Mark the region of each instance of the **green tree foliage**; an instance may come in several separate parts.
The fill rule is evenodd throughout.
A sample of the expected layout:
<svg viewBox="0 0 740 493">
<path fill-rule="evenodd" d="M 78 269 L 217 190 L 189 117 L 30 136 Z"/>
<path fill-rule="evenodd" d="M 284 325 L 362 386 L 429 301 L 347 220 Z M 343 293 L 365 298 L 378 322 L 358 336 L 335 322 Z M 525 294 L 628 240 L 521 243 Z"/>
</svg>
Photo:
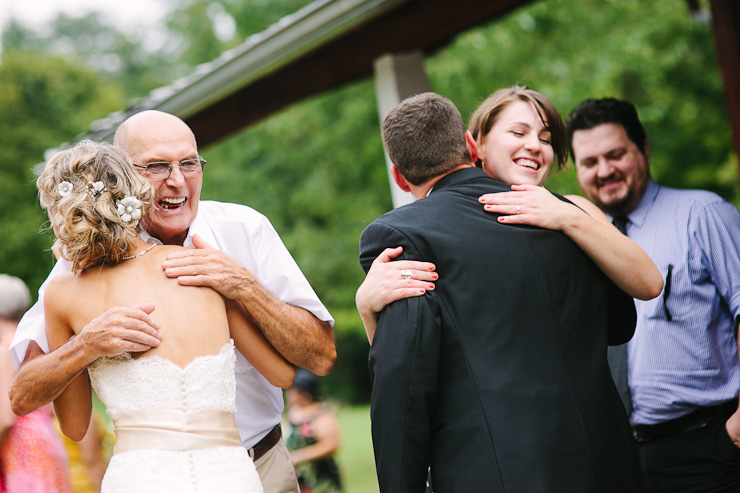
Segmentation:
<svg viewBox="0 0 740 493">
<path fill-rule="evenodd" d="M 80 17 L 59 14 L 53 22 L 48 33 L 35 31 L 25 27 L 12 19 L 2 33 L 2 49 L 59 56 L 87 67 L 101 78 L 114 84 L 123 92 L 124 101 L 136 100 L 145 96 L 150 90 L 170 82 L 177 73 L 173 71 L 171 61 L 173 49 L 166 43 L 155 51 L 147 48 L 148 43 L 147 30 L 137 34 L 125 34 L 103 21 L 100 13 L 92 12 Z M 191 68 L 182 65 L 179 69 L 181 75 Z M 163 37 L 168 32 L 162 27 Z"/>
<path fill-rule="evenodd" d="M 23 278 L 34 290 L 38 288 L 53 264 L 50 250 L 51 236 L 38 234 L 47 218 L 38 205 L 33 167 L 43 161 L 45 151 L 73 138 L 86 130 L 90 121 L 118 108 L 122 101 L 120 93 L 104 84 L 94 72 L 59 58 L 27 52 L 4 50 L 0 67 L 0 224 L 2 224 L 3 242 L 0 252 L 0 271 Z"/>
<path fill-rule="evenodd" d="M 310 3 L 310 0 L 225 0 L 221 1 L 205 0 L 190 0 L 171 4 L 173 8 L 166 18 L 167 33 L 169 38 L 167 46 L 175 46 L 177 52 L 175 57 L 178 71 L 215 59 L 226 49 L 231 48 L 242 42 L 250 35 L 261 32 L 284 17 L 293 13 Z M 233 25 L 233 32 L 223 32 L 229 25 Z"/>
<path fill-rule="evenodd" d="M 249 1 L 237 0 L 225 0 L 220 2 L 223 6 L 224 10 L 230 14 L 236 21 L 238 37 L 243 40 L 250 35 L 255 33 L 260 32 L 269 26 L 277 22 L 282 18 L 289 15 L 310 4 L 312 0 L 253 0 Z"/>
</svg>

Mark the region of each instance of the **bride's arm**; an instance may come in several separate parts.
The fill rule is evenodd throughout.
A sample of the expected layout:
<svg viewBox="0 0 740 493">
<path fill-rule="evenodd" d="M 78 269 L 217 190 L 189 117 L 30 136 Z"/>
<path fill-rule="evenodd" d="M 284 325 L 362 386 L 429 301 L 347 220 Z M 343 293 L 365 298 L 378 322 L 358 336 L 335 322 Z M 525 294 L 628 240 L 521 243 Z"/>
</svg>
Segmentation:
<svg viewBox="0 0 740 493">
<path fill-rule="evenodd" d="M 251 364 L 261 374 L 274 386 L 286 389 L 292 386 L 295 375 L 295 367 L 290 363 L 272 346 L 258 329 L 239 301 L 224 298 L 225 301 L 230 333 L 236 347 Z"/>
<path fill-rule="evenodd" d="M 88 372 L 84 370 L 76 376 L 53 402 L 54 410 L 63 433 L 72 440 L 79 441 L 84 437 L 89 427 L 92 409 L 91 385 Z M 50 352 L 55 350 L 70 340 L 75 334 L 68 322 L 67 311 L 75 308 L 69 304 L 68 290 L 54 280 L 49 283 L 45 293 L 44 304 L 46 324 L 46 329 Z"/>
<path fill-rule="evenodd" d="M 583 197 L 567 196 L 576 206 L 560 200 L 543 188 L 530 185 L 513 185 L 511 192 L 482 195 L 479 200 L 483 204 L 486 211 L 502 214 L 498 219 L 501 223 L 512 224 L 525 224 L 561 231 L 570 237 L 596 264 L 615 284 L 632 297 L 644 300 L 652 299 L 661 293 L 663 285 L 663 280 L 657 268 L 646 253 L 633 241 L 617 230 L 597 207 Z"/>
</svg>

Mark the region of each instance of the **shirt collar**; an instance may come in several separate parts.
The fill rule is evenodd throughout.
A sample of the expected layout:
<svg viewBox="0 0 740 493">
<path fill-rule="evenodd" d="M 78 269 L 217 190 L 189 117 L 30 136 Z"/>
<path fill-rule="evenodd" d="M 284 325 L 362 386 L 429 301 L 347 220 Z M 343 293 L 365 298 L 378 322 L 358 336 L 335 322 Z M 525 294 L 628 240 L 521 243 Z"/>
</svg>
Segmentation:
<svg viewBox="0 0 740 493">
<path fill-rule="evenodd" d="M 208 224 L 201 211 L 202 200 L 201 201 L 195 218 L 190 226 L 185 240 L 182 246 L 189 248 L 194 248 L 192 237 L 197 234 L 207 243 L 216 248 L 216 240 Z M 163 245 L 163 242 L 157 238 L 152 236 L 146 231 L 143 228 L 139 234 L 140 238 L 147 243 L 152 244 Z"/>
<path fill-rule="evenodd" d="M 629 221 L 639 227 L 643 224 L 649 211 L 651 210 L 659 192 L 660 188 L 651 178 L 645 191 L 645 192 L 632 212 L 627 215 Z"/>
<path fill-rule="evenodd" d="M 142 240 L 149 244 L 163 245 L 163 242 L 157 238 L 150 235 L 146 230 L 142 229 L 140 230 L 139 236 Z"/>
<path fill-rule="evenodd" d="M 484 171 L 479 168 L 472 166 L 464 167 L 446 175 L 436 182 L 427 196 L 432 193 L 437 191 L 467 180 L 483 177 L 490 178 Z"/>
</svg>

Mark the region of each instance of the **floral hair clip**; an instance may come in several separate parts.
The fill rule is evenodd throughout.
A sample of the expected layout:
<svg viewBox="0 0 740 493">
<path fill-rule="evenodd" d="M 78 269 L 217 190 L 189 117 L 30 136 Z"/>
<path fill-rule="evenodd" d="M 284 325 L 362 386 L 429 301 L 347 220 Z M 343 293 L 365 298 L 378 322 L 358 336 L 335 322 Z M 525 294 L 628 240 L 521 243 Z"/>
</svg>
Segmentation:
<svg viewBox="0 0 740 493">
<path fill-rule="evenodd" d="M 93 200 L 97 199 L 102 193 L 108 191 L 107 187 L 103 183 L 101 180 L 96 182 L 89 182 L 87 188 L 88 193 Z"/>
<path fill-rule="evenodd" d="M 57 188 L 58 192 L 61 197 L 65 197 L 69 195 L 73 190 L 73 185 L 72 183 L 67 181 L 62 181 L 64 182 L 59 183 Z"/>
<path fill-rule="evenodd" d="M 141 215 L 141 205 L 145 203 L 133 196 L 126 196 L 124 199 L 117 201 L 117 211 L 124 223 L 128 223 L 134 220 L 140 219 Z"/>
</svg>

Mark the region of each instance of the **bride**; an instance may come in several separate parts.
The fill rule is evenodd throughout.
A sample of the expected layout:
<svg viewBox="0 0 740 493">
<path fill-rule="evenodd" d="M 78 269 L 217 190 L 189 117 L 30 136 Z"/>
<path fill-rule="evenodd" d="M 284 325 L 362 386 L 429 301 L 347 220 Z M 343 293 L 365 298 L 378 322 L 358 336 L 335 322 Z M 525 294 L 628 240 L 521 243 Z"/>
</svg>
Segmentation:
<svg viewBox="0 0 740 493">
<path fill-rule="evenodd" d="M 44 306 L 50 350 L 56 349 L 78 333 L 91 320 L 112 307 L 132 307 L 143 314 L 151 313 L 158 323 L 160 344 L 143 352 L 133 351 L 98 359 L 73 380 L 53 404 L 63 433 L 79 441 L 87 431 L 92 409 L 91 384 L 115 424 L 116 444 L 102 486 L 104 492 L 192 491 L 257 492 L 263 491 L 255 468 L 240 439 L 235 423 L 235 345 L 257 370 L 276 387 L 290 388 L 296 372 L 247 320 L 242 306 L 207 287 L 186 287 L 165 276 L 160 264 L 169 254 L 183 247 L 149 245 L 139 238 L 140 221 L 154 195 L 148 181 L 138 174 L 124 153 L 112 145 L 83 141 L 74 147 L 54 155 L 37 181 L 41 204 L 47 211 L 62 255 L 73 264 L 72 271 L 48 281 Z"/>
</svg>

